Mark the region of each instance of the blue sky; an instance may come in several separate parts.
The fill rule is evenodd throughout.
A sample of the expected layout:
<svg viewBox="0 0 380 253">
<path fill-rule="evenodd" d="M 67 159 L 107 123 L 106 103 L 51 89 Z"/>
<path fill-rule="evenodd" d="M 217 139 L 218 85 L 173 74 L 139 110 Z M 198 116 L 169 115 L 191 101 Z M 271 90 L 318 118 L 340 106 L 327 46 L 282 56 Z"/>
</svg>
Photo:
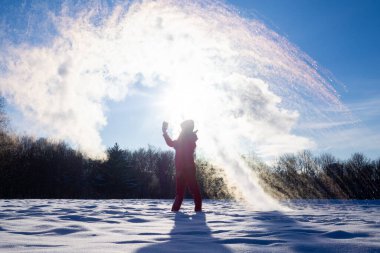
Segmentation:
<svg viewBox="0 0 380 253">
<path fill-rule="evenodd" d="M 343 100 L 349 102 L 360 97 L 378 94 L 380 90 L 378 86 L 380 65 L 380 34 L 379 30 L 380 24 L 380 18 L 378 14 L 380 9 L 380 2 L 368 0 L 360 1 L 343 1 L 339 0 L 325 1 L 285 0 L 283 1 L 230 1 L 248 12 L 257 11 L 261 17 L 274 27 L 313 58 L 321 65 L 330 70 L 338 80 L 342 81 L 347 87 L 348 93 L 341 93 Z"/>
<path fill-rule="evenodd" d="M 341 142 L 332 142 L 329 149 L 321 150 L 330 152 L 342 158 L 346 158 L 355 151 L 363 152 L 372 158 L 380 157 L 379 137 L 380 120 L 380 73 L 380 1 L 367 0 L 361 1 L 323 0 L 269 0 L 265 1 L 251 0 L 249 1 L 226 1 L 241 11 L 243 16 L 261 19 L 270 27 L 293 43 L 332 73 L 336 80 L 335 87 L 339 93 L 341 99 L 351 110 L 355 119 L 359 122 L 354 130 L 347 132 L 347 138 Z M 149 144 L 163 148 L 165 147 L 160 132 L 160 123 L 161 119 L 157 118 L 154 111 L 155 103 L 149 96 L 131 96 L 122 102 L 108 102 L 106 115 L 108 123 L 101 131 L 103 142 L 106 146 L 111 146 L 117 141 L 122 147 L 131 148 L 145 147 Z M 29 21 L 22 18 L 25 13 L 30 13 L 38 9 L 38 5 L 46 5 L 51 10 L 57 7 L 53 4 L 24 1 L 10 1 L 0 7 L 0 14 L 2 18 L 2 43 L 4 38 L 11 39 L 12 33 L 3 33 L 11 31 L 21 36 L 15 36 L 13 42 L 19 43 L 18 39 L 24 42 L 39 44 L 51 38 L 38 36 L 38 28 L 28 26 Z M 21 132 L 27 127 L 25 122 L 17 111 L 10 106 L 8 110 L 14 128 Z M 29 19 L 38 19 L 47 14 L 36 11 L 33 15 L 28 15 Z M 357 146 L 347 147 L 343 142 L 358 142 Z M 156 130 L 152 130 L 152 124 L 157 126 Z M 14 19 L 13 23 L 8 21 Z"/>
<path fill-rule="evenodd" d="M 363 130 L 363 135 L 374 136 L 368 139 L 379 144 L 380 120 L 380 9 L 380 2 L 375 0 L 367 0 L 361 1 L 349 0 L 345 1 L 339 0 L 300 0 L 264 1 L 255 0 L 251 1 L 230 1 L 248 14 L 254 12 L 281 34 L 285 35 L 289 40 L 309 55 L 323 67 L 329 70 L 339 82 L 335 87 L 339 93 L 343 102 L 350 108 L 354 116 L 360 121 L 359 128 Z M 344 158 L 349 156 L 353 152 L 363 152 L 373 158 L 380 157 L 380 146 L 369 148 L 364 142 L 357 150 L 336 146 L 330 152 Z M 349 142 L 358 142 L 357 137 L 353 137 Z"/>
</svg>

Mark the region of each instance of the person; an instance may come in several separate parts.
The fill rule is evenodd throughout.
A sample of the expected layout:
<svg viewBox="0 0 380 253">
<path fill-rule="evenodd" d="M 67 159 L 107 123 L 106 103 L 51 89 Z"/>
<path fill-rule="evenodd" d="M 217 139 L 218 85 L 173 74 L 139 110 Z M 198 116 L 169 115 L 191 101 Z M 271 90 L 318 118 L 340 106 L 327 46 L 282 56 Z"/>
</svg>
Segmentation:
<svg viewBox="0 0 380 253">
<path fill-rule="evenodd" d="M 167 145 L 175 149 L 175 158 L 176 180 L 176 194 L 174 202 L 171 210 L 174 212 L 180 211 L 179 210 L 183 201 L 186 188 L 188 187 L 193 197 L 195 206 L 194 210 L 197 212 L 202 212 L 202 200 L 200 192 L 199 186 L 196 179 L 196 168 L 194 160 L 194 154 L 196 146 L 197 137 L 196 133 L 197 131 L 194 132 L 194 120 L 187 120 L 181 123 L 181 132 L 177 140 L 172 140 L 167 133 L 168 123 L 164 121 L 162 125 L 163 136 L 165 140 Z"/>
</svg>

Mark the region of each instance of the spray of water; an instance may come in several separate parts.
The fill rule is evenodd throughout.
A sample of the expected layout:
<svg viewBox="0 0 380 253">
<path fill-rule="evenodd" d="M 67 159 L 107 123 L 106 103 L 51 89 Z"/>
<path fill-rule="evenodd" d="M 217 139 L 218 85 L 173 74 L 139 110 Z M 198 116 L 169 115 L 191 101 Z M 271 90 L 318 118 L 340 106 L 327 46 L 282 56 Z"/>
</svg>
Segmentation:
<svg viewBox="0 0 380 253">
<path fill-rule="evenodd" d="M 211 159 L 225 168 L 229 181 L 237 187 L 247 201 L 253 203 L 257 210 L 280 208 L 277 203 L 263 192 L 251 170 L 242 159 L 241 155 L 252 150 L 261 158 L 266 159 L 285 152 L 291 152 L 315 146 L 315 142 L 303 134 L 305 129 L 297 127 L 300 120 L 304 126 L 316 122 L 335 122 L 330 113 L 340 112 L 344 109 L 325 75 L 321 74 L 315 62 L 284 38 L 268 28 L 258 20 L 242 18 L 232 7 L 213 1 L 139 1 L 116 4 L 112 7 L 101 3 L 83 4 L 78 7 L 63 2 L 60 11 L 46 20 L 54 29 L 40 29 L 38 33 L 45 33 L 51 40 L 41 45 L 27 43 L 8 45 L 1 55 L 1 66 L 0 87 L 3 94 L 42 130 L 50 136 L 68 140 L 91 156 L 98 157 L 103 155 L 104 149 L 99 132 L 106 124 L 104 105 L 107 100 L 121 101 L 133 90 L 156 88 L 157 114 L 176 126 L 184 119 L 194 119 L 199 130 L 199 148 Z"/>
</svg>

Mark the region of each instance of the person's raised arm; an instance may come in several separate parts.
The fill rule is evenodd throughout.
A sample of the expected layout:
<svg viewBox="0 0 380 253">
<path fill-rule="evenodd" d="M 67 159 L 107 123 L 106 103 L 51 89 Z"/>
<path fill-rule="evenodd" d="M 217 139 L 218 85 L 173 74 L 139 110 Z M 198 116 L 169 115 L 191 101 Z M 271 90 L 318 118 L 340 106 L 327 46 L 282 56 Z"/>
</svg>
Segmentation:
<svg viewBox="0 0 380 253">
<path fill-rule="evenodd" d="M 167 133 L 168 125 L 168 124 L 165 120 L 162 124 L 162 128 L 163 136 L 167 145 L 170 147 L 174 147 L 175 145 L 175 141 L 172 140 Z"/>
</svg>

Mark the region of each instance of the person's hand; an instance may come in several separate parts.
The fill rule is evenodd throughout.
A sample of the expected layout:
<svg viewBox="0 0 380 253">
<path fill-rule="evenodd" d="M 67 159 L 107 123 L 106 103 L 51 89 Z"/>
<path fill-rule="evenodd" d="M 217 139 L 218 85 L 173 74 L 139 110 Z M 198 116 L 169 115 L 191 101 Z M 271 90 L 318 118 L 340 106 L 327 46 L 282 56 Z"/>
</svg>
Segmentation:
<svg viewBox="0 0 380 253">
<path fill-rule="evenodd" d="M 167 132 L 168 126 L 168 122 L 164 121 L 162 124 L 162 132 L 165 133 Z"/>
</svg>

